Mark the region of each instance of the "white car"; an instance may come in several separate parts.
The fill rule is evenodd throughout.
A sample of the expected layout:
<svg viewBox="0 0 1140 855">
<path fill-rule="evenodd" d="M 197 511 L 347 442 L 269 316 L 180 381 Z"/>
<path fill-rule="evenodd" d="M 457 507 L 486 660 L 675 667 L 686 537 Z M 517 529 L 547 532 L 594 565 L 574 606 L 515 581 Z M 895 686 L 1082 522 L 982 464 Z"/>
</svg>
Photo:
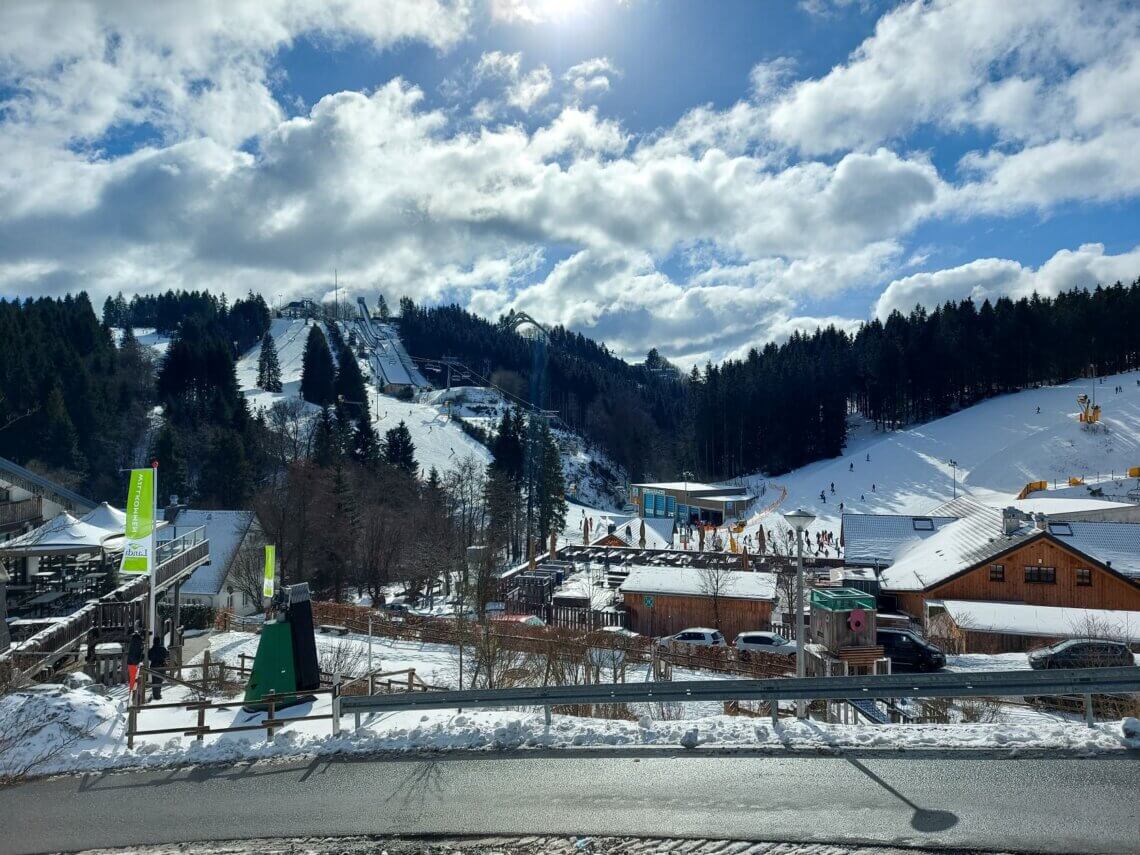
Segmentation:
<svg viewBox="0 0 1140 855">
<path fill-rule="evenodd" d="M 668 646 L 672 644 L 685 644 L 693 646 L 720 647 L 726 646 L 726 642 L 722 633 L 714 628 L 689 628 L 670 636 L 666 636 L 658 639 L 658 644 L 662 646 Z"/>
<path fill-rule="evenodd" d="M 786 655 L 796 653 L 796 644 L 776 633 L 763 631 L 747 631 L 739 634 L 735 639 L 734 646 L 738 652 L 765 652 Z"/>
</svg>

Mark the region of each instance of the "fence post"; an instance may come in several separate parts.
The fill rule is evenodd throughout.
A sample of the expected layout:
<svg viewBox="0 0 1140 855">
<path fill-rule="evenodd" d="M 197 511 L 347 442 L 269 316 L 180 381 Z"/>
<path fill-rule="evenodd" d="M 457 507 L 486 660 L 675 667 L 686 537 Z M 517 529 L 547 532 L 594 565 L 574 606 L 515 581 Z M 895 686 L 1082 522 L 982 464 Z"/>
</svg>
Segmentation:
<svg viewBox="0 0 1140 855">
<path fill-rule="evenodd" d="M 133 749 L 134 735 L 137 728 L 137 707 L 131 702 L 128 707 L 127 738 L 127 743 L 128 749 Z"/>
<path fill-rule="evenodd" d="M 202 680 L 202 691 L 204 696 L 208 696 L 209 690 L 208 674 L 211 661 L 210 652 L 207 648 L 203 653 L 201 676 Z"/>
<path fill-rule="evenodd" d="M 1086 693 L 1084 696 L 1084 704 L 1086 723 L 1089 728 L 1094 728 L 1094 719 L 1093 710 L 1092 695 Z"/>
<path fill-rule="evenodd" d="M 204 705 L 200 705 L 198 709 L 196 741 L 201 744 L 204 740 L 206 707 Z"/>
<path fill-rule="evenodd" d="M 332 702 L 331 706 L 332 720 L 332 735 L 337 738 L 340 734 L 340 692 L 341 676 L 338 668 L 334 673 L 332 692 Z"/>
<path fill-rule="evenodd" d="M 770 709 L 773 727 L 775 728 L 778 724 L 778 718 L 779 714 L 778 707 L 778 700 L 773 698 L 770 702 Z"/>
<path fill-rule="evenodd" d="M 551 708 L 548 703 L 544 708 L 545 725 L 548 730 L 551 725 L 552 721 L 551 712 Z"/>
<path fill-rule="evenodd" d="M 409 668 L 407 678 L 407 690 L 410 694 L 410 692 L 414 691 L 415 668 Z"/>
<path fill-rule="evenodd" d="M 265 721 L 267 729 L 267 742 L 274 742 L 275 705 L 275 690 L 270 690 L 263 698 L 267 700 L 269 705 L 267 717 Z"/>
</svg>

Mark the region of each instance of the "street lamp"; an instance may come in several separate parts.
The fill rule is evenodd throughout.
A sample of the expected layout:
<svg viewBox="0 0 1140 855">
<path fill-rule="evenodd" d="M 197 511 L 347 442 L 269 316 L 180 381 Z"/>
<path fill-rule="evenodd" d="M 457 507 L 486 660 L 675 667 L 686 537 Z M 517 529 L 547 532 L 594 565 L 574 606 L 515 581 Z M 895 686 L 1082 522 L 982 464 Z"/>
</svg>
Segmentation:
<svg viewBox="0 0 1140 855">
<path fill-rule="evenodd" d="M 691 471 L 685 470 L 682 474 L 685 486 L 685 527 L 684 531 L 687 532 L 691 521 L 691 508 L 689 502 L 688 480 L 695 477 Z M 685 546 L 687 547 L 690 538 L 685 533 Z"/>
<path fill-rule="evenodd" d="M 953 489 L 953 498 L 956 499 L 956 469 L 958 465 L 955 459 L 950 459 L 948 464 L 952 467 Z"/>
<path fill-rule="evenodd" d="M 806 675 L 803 623 L 804 597 L 803 589 L 804 581 L 802 542 L 801 535 L 816 518 L 813 513 L 798 507 L 795 511 L 784 515 L 787 522 L 796 530 L 797 556 L 797 576 L 795 614 L 796 644 L 796 669 L 797 677 L 803 679 Z M 797 717 L 803 719 L 806 715 L 805 701 L 801 698 L 797 703 Z"/>
</svg>

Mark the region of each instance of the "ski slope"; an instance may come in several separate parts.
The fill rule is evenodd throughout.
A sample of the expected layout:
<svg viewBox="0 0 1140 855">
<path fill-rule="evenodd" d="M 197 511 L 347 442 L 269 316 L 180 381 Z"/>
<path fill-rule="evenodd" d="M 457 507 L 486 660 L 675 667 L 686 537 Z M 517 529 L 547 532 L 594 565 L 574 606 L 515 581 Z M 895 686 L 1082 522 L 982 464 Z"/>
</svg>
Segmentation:
<svg viewBox="0 0 1140 855">
<path fill-rule="evenodd" d="M 838 532 L 841 501 L 846 511 L 865 513 L 923 513 L 953 496 L 955 471 L 950 461 L 957 461 L 957 492 L 996 506 L 1008 503 L 1029 481 L 1042 480 L 1063 485 L 1070 476 L 1083 476 L 1089 483 L 1140 464 L 1140 372 L 1109 376 L 1096 385 L 1096 399 L 1102 406 L 1106 432 L 1089 432 L 1078 424 L 1077 394 L 1092 392 L 1091 380 L 1082 380 L 1057 386 L 1032 389 L 991 399 L 947 417 L 899 431 L 880 432 L 861 419 L 853 423 L 848 445 L 841 457 L 817 462 L 771 479 L 756 475 L 742 480 L 755 488 L 768 484 L 768 498 L 778 497 L 780 487 L 788 490 L 785 500 L 768 517 L 802 506 L 820 517 L 816 527 Z M 1071 499 L 1088 492 L 1084 488 L 1065 491 Z"/>
<path fill-rule="evenodd" d="M 257 388 L 257 372 L 260 349 L 260 342 L 243 354 L 236 364 L 237 383 L 245 396 L 252 412 L 262 409 L 267 409 L 279 401 L 290 399 L 300 399 L 300 387 L 304 350 L 310 327 L 305 319 L 276 318 L 271 321 L 270 332 L 277 350 L 282 386 L 282 393 L 268 392 Z M 315 414 L 319 409 L 314 405 L 307 405 Z M 323 329 L 327 338 L 327 329 Z"/>
</svg>

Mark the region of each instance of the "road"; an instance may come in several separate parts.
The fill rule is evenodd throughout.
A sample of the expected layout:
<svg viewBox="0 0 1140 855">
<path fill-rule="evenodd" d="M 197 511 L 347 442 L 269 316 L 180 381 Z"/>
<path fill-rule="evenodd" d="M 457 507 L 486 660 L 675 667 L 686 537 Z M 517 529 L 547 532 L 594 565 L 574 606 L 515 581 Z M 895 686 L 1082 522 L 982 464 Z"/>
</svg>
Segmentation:
<svg viewBox="0 0 1140 855">
<path fill-rule="evenodd" d="M 78 776 L 42 780 L 0 791 L 0 852 L 33 852 L 239 838 L 313 835 L 530 834 L 708 837 L 799 842 L 857 843 L 1011 851 L 1137 853 L 1140 849 L 1140 755 L 1123 753 L 1089 757 L 998 757 L 965 752 L 850 752 L 842 756 L 777 756 L 706 751 L 586 750 L 551 753 L 445 754 L 427 758 L 320 758 L 297 762 Z"/>
</svg>

